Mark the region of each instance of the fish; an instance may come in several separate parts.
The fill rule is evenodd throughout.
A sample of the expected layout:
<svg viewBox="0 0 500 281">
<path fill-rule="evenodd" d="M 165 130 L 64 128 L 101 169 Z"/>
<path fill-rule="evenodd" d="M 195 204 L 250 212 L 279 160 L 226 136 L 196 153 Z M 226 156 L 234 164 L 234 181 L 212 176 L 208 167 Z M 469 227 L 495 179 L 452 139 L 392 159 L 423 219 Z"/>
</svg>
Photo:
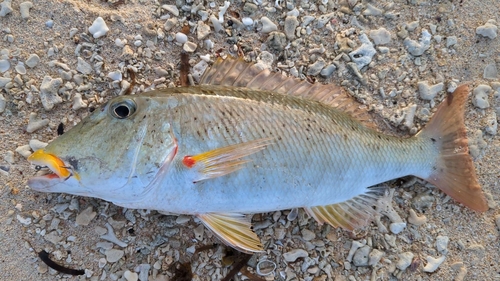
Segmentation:
<svg viewBox="0 0 500 281">
<path fill-rule="evenodd" d="M 381 132 L 377 127 L 373 113 L 352 98 L 339 86 L 308 82 L 274 72 L 240 58 L 229 58 L 216 60 L 205 72 L 196 86 L 159 89 L 139 94 L 114 97 L 97 109 L 68 131 L 28 157 L 28 161 L 39 168 L 46 167 L 47 172 L 30 178 L 27 183 L 34 191 L 55 192 L 99 198 L 127 208 L 156 210 L 163 213 L 194 215 L 224 243 L 242 252 L 250 253 L 262 251 L 264 246 L 252 228 L 251 214 L 301 208 L 321 225 L 325 223 L 351 231 L 366 226 L 376 214 L 376 203 L 384 194 L 384 188 L 378 184 L 406 176 L 415 176 L 431 183 L 458 202 L 475 211 L 484 212 L 488 207 L 469 154 L 464 117 L 464 112 L 469 92 L 468 85 L 461 85 L 442 101 L 426 126 L 415 135 L 402 138 Z"/>
</svg>

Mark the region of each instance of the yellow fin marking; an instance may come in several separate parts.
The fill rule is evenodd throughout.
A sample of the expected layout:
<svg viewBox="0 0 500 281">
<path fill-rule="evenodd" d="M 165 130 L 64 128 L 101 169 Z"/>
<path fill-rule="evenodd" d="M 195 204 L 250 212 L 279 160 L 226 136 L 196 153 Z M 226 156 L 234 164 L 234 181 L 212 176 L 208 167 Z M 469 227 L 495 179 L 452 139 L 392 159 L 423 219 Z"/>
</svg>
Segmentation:
<svg viewBox="0 0 500 281">
<path fill-rule="evenodd" d="M 222 240 L 225 244 L 245 253 L 263 252 L 263 247 L 258 237 L 251 229 L 251 223 L 244 215 L 236 213 L 210 213 L 206 214 L 200 214 L 196 216 Z"/>
</svg>

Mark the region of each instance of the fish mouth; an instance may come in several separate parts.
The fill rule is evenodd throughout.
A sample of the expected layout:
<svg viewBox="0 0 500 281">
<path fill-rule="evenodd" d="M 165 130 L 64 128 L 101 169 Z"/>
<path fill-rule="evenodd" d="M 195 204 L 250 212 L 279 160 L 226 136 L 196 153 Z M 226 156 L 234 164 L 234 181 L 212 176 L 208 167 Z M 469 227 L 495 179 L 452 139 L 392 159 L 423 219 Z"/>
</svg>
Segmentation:
<svg viewBox="0 0 500 281">
<path fill-rule="evenodd" d="M 80 177 L 76 171 L 69 165 L 68 165 L 61 159 L 53 154 L 48 153 L 41 149 L 31 154 L 27 159 L 31 164 L 36 165 L 37 175 L 29 180 L 28 185 L 41 181 L 44 182 L 60 182 L 65 181 L 71 177 L 75 177 L 79 182 Z"/>
</svg>

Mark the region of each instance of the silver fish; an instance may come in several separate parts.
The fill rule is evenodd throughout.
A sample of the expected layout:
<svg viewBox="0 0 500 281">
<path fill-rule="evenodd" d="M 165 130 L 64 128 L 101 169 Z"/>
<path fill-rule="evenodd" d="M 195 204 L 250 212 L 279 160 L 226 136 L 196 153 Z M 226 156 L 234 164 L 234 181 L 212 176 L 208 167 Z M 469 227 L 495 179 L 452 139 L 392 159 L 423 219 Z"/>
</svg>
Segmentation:
<svg viewBox="0 0 500 281">
<path fill-rule="evenodd" d="M 29 157 L 31 164 L 49 167 L 52 173 L 31 178 L 27 184 L 35 190 L 46 192 L 59 192 L 100 198 L 128 208 L 142 208 L 174 213 L 195 215 L 225 243 L 241 251 L 253 252 L 262 250 L 262 244 L 251 228 L 251 222 L 243 215 L 293 208 L 302 208 L 320 223 L 325 223 L 351 230 L 365 225 L 375 213 L 373 206 L 381 195 L 380 189 L 372 186 L 400 177 L 411 175 L 427 180 L 456 200 L 476 211 L 487 211 L 487 204 L 477 180 L 473 163 L 469 155 L 463 116 L 469 87 L 461 86 L 443 101 L 426 127 L 413 137 L 399 138 L 381 133 L 375 129 L 367 111 L 344 94 L 341 88 L 304 82 L 262 69 L 241 59 L 218 60 L 202 77 L 200 86 L 163 89 L 137 95 L 116 97 L 102 106 L 69 131 Z"/>
</svg>

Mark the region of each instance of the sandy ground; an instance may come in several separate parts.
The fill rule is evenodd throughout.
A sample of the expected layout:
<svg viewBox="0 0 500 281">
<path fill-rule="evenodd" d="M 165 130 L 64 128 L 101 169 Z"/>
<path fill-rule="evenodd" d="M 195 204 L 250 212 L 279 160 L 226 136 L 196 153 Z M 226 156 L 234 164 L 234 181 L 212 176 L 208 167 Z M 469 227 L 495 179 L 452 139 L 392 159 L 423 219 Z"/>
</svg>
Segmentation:
<svg viewBox="0 0 500 281">
<path fill-rule="evenodd" d="M 481 214 L 469 210 L 434 189 L 430 189 L 420 182 L 406 189 L 397 188 L 392 202 L 395 210 L 405 221 L 417 197 L 427 193 L 434 198 L 431 206 L 416 212 L 427 217 L 427 222 L 419 227 L 410 225 L 397 236 L 393 245 L 373 242 L 384 240 L 385 234 L 374 224 L 355 237 L 346 232 L 319 227 L 311 219 L 304 224 L 297 220 L 287 224 L 285 244 L 258 256 L 278 263 L 274 280 L 295 280 L 291 277 L 295 272 L 297 280 L 376 280 L 400 279 L 405 280 L 494 280 L 500 278 L 499 234 L 494 218 L 498 216 L 500 145 L 498 136 L 485 133 L 483 138 L 477 138 L 477 130 L 485 132 L 486 122 L 500 103 L 494 99 L 493 91 L 488 94 L 490 107 L 482 111 L 469 102 L 466 110 L 467 128 L 478 155 L 475 160 L 478 176 L 492 208 Z M 0 164 L 10 170 L 0 174 L 0 280 L 118 280 L 126 270 L 134 272 L 140 264 L 151 264 L 150 280 L 165 280 L 173 274 L 170 265 L 178 259 L 182 262 L 191 261 L 196 280 L 219 280 L 229 269 L 221 264 L 222 246 L 204 253 L 197 259 L 186 253 L 186 248 L 216 242 L 207 229 L 201 242 L 195 239 L 193 231 L 199 224 L 192 220 L 181 225 L 175 223 L 176 217 L 134 211 L 135 222 L 126 219 L 125 210 L 99 200 L 58 194 L 44 194 L 32 191 L 25 184 L 35 171 L 17 151 L 13 164 L 0 158 Z M 17 74 L 14 68 L 18 61 L 24 62 L 30 54 L 38 54 L 41 62 L 22 76 L 23 86 L 16 85 L 10 89 L 1 88 L 0 92 L 7 102 L 6 109 L 0 116 L 0 155 L 5 156 L 34 139 L 48 142 L 57 136 L 56 129 L 62 121 L 67 130 L 88 114 L 88 109 L 73 110 L 71 99 L 77 91 L 68 89 L 64 101 L 48 111 L 43 108 L 37 92 L 29 87 L 30 81 L 38 90 L 45 75 L 60 77 L 59 68 L 48 64 L 54 60 L 67 64 L 72 71 L 77 69 L 75 47 L 86 40 L 80 34 L 85 33 L 96 17 L 103 16 L 111 31 L 97 41 L 89 36 L 92 45 L 100 41 L 99 53 L 104 62 L 101 78 L 96 71 L 84 76 L 84 84 L 92 83 L 90 90 L 82 90 L 83 100 L 93 105 L 92 98 L 106 90 L 104 101 L 117 94 L 120 89 L 113 89 L 107 73 L 120 67 L 122 48 L 115 45 L 115 38 L 126 38 L 136 54 L 140 49 L 132 44 L 136 35 L 143 35 L 143 41 L 153 40 L 142 28 L 149 25 L 162 28 L 166 20 L 158 16 L 170 14 L 163 10 L 160 14 L 158 1 L 131 1 L 115 6 L 109 1 L 86 1 L 64 0 L 35 1 L 28 20 L 22 19 L 19 10 L 20 1 L 14 0 L 12 13 L 0 18 L 0 49 L 8 49 L 11 67 L 3 76 L 14 78 Z M 373 64 L 361 71 L 368 80 L 363 86 L 345 69 L 337 69 L 331 79 L 318 78 L 322 82 L 341 84 L 359 94 L 361 100 L 377 108 L 397 133 L 409 135 L 408 129 L 389 122 L 391 117 L 411 104 L 417 104 L 417 113 L 430 102 L 418 98 L 417 81 L 427 81 L 432 85 L 443 81 L 447 86 L 454 78 L 458 84 L 467 81 L 472 89 L 480 84 L 491 85 L 499 80 L 484 80 L 483 71 L 487 64 L 500 64 L 500 38 L 490 39 L 477 35 L 475 29 L 491 18 L 500 23 L 500 6 L 496 0 L 482 1 L 398 1 L 391 2 L 367 1 L 380 9 L 391 3 L 395 19 L 389 20 L 383 16 L 366 16 L 367 20 L 359 23 L 368 31 L 383 27 L 391 32 L 390 53 L 382 58 L 378 52 Z M 333 30 L 323 33 L 316 31 L 304 37 L 302 55 L 291 56 L 296 66 L 309 65 L 307 50 L 322 43 L 330 55 L 322 54 L 328 65 L 339 52 L 334 47 L 335 35 L 351 27 L 348 13 L 340 13 L 341 4 L 331 0 L 326 13 L 335 11 Z M 147 66 L 138 70 L 136 92 L 141 84 L 146 88 L 159 78 L 152 69 L 159 67 L 173 70 L 161 84 L 177 83 L 181 47 L 166 40 L 157 40 L 156 49 L 165 52 L 160 59 L 137 57 L 136 61 L 143 61 Z M 409 33 L 410 38 L 417 41 L 422 29 L 433 23 L 444 40 L 440 44 L 433 40 L 430 48 L 421 58 L 427 68 L 420 70 L 406 51 L 402 40 L 396 34 L 400 25 L 420 21 L 415 31 Z M 316 247 L 309 254 L 321 269 L 314 273 L 302 271 L 303 258 L 288 264 L 283 261 L 282 253 L 307 246 L 299 231 L 305 227 L 313 230 L 331 254 L 327 257 L 322 257 Z M 108 262 L 102 269 L 98 261 L 105 257 L 105 250 L 96 246 L 100 242 L 99 233 L 111 217 L 118 238 L 129 243 L 123 250 L 126 254 L 117 262 Z M 345 261 L 353 240 L 364 241 L 383 252 L 385 257 L 374 267 L 357 267 Z M 50 256 L 59 263 L 72 268 L 87 269 L 86 277 L 74 277 L 47 270 L 36 254 L 43 249 L 56 255 Z M 260 27 L 239 30 L 240 44 L 250 46 L 259 54 L 269 35 L 261 32 Z M 227 34 L 216 34 L 212 32 L 208 37 L 216 44 L 212 51 L 200 48 L 191 56 L 193 64 L 200 61 L 198 54 L 232 53 Z M 271 225 L 258 232 L 265 243 L 271 241 L 277 225 L 270 214 L 253 218 L 258 221 L 270 221 Z M 284 13 L 290 10 L 269 12 L 260 7 L 252 18 L 259 19 L 265 14 L 283 30 Z M 28 134 L 26 130 L 31 112 L 38 113 L 38 118 L 49 120 L 49 125 Z M 86 226 L 75 225 L 76 216 L 91 205 L 97 216 Z M 414 253 L 413 268 L 400 272 L 395 266 L 404 252 Z M 434 273 L 423 272 L 427 256 L 436 258 L 445 255 L 446 259 Z M 380 86 L 387 92 L 396 87 L 410 93 L 409 97 L 380 97 Z M 447 254 L 438 252 L 435 243 L 438 236 L 448 236 Z M 44 229 L 46 234 L 55 230 L 61 241 L 55 244 L 39 233 Z M 235 0 L 229 8 L 230 12 L 241 12 L 244 3 Z M 77 208 L 57 212 L 57 206 L 72 201 Z M 300 22 L 305 15 L 320 16 L 323 12 L 306 10 L 299 15 Z M 446 39 L 450 36 L 457 36 L 457 44 L 446 49 Z M 207 1 L 205 10 L 217 14 L 220 2 L 212 8 Z M 385 79 L 376 79 L 377 74 L 385 69 L 389 73 Z M 437 103 L 445 97 L 443 90 L 433 99 Z M 78 28 L 75 39 L 68 36 L 71 28 Z M 189 40 L 201 44 L 195 33 L 189 35 Z M 414 126 L 419 127 L 425 123 L 417 115 Z M 60 223 L 51 229 L 52 218 L 60 218 Z M 50 47 L 58 50 L 51 58 L 47 56 Z M 181 31 L 178 23 L 167 35 Z M 277 59 L 284 52 L 269 50 Z M 407 73 L 406 79 L 397 80 L 402 71 Z M 34 96 L 32 103 L 26 102 L 30 92 Z M 350 36 L 357 43 L 354 49 L 360 46 L 357 36 Z M 51 29 L 45 25 L 50 19 L 54 24 Z M 393 181 L 390 186 L 399 186 L 401 181 Z M 383 218 L 382 223 L 388 225 L 390 220 Z M 159 1 L 163 4 L 176 4 L 169 1 Z M 290 1 L 294 6 L 303 1 Z M 152 269 L 157 261 L 160 269 Z M 254 271 L 255 265 L 250 263 L 249 269 Z M 13 42 L 9 42 L 8 34 L 13 36 Z M 196 23 L 200 16 L 193 16 Z"/>
</svg>

